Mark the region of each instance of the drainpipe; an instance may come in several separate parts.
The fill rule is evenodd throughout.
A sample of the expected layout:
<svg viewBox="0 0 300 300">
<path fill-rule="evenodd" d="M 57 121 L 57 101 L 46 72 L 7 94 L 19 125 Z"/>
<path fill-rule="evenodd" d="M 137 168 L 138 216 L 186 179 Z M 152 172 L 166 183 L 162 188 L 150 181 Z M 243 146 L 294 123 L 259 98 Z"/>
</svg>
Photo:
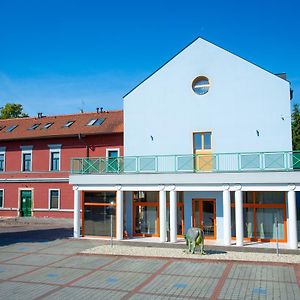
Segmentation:
<svg viewBox="0 0 300 300">
<path fill-rule="evenodd" d="M 78 136 L 79 141 L 85 145 L 86 149 L 86 157 L 89 158 L 89 148 L 90 148 L 88 144 L 81 138 L 83 138 L 81 133 L 79 133 Z"/>
</svg>

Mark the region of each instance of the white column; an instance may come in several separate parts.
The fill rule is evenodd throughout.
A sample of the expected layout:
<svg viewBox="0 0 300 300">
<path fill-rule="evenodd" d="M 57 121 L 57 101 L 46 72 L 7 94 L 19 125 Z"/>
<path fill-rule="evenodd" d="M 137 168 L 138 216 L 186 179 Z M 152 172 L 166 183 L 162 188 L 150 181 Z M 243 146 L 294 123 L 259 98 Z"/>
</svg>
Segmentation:
<svg viewBox="0 0 300 300">
<path fill-rule="evenodd" d="M 176 191 L 172 190 L 170 192 L 170 242 L 173 243 L 177 242 L 177 196 Z"/>
<path fill-rule="evenodd" d="M 235 209 L 236 235 L 236 245 L 239 246 L 243 246 L 244 233 L 243 214 L 243 204 L 242 191 L 238 190 L 236 191 L 235 192 Z"/>
<path fill-rule="evenodd" d="M 166 242 L 166 192 L 164 191 L 159 191 L 159 206 L 160 224 L 160 242 Z"/>
<path fill-rule="evenodd" d="M 119 190 L 117 190 L 116 195 L 116 239 L 118 240 L 122 240 L 123 238 L 123 191 Z"/>
<path fill-rule="evenodd" d="M 231 209 L 230 196 L 230 192 L 227 188 L 226 190 L 223 190 L 223 223 L 224 229 L 223 227 L 224 233 L 224 245 L 227 246 L 231 245 Z"/>
<path fill-rule="evenodd" d="M 74 238 L 79 238 L 80 236 L 80 192 L 78 189 L 74 189 L 74 216 L 73 214 L 74 220 L 74 225 L 73 234 Z"/>
<path fill-rule="evenodd" d="M 288 228 L 289 244 L 289 248 L 292 249 L 298 249 L 297 229 L 297 225 L 296 206 L 296 194 L 294 190 L 290 190 L 289 192 L 288 190 Z"/>
</svg>

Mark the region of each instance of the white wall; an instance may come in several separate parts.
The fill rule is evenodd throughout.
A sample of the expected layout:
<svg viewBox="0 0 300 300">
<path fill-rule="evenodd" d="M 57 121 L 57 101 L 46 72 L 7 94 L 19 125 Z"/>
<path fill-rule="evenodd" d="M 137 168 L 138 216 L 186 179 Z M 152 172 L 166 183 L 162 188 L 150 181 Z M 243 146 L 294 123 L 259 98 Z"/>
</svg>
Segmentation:
<svg viewBox="0 0 300 300">
<path fill-rule="evenodd" d="M 291 150 L 289 83 L 246 61 L 202 39 L 198 39 L 161 69 L 126 96 L 124 100 L 125 121 L 125 155 L 180 154 L 188 154 L 193 152 L 192 132 L 203 131 L 212 131 L 213 149 L 214 153 L 229 152 L 274 151 Z M 194 93 L 191 86 L 193 79 L 201 75 L 208 77 L 211 84 L 209 92 L 202 96 Z M 256 130 L 260 131 L 260 137 L 256 135 Z"/>
</svg>

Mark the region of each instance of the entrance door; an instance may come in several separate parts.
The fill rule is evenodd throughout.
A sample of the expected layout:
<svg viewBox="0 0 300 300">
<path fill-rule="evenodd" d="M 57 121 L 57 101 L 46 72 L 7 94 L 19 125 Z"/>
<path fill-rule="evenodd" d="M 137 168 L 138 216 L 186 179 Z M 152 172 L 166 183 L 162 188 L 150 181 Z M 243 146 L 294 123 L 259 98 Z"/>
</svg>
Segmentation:
<svg viewBox="0 0 300 300">
<path fill-rule="evenodd" d="M 20 213 L 22 217 L 29 217 L 33 214 L 31 213 L 32 199 L 32 191 L 28 190 L 23 190 L 20 195 L 21 201 L 21 209 Z"/>
<path fill-rule="evenodd" d="M 216 208 L 215 199 L 193 199 L 193 226 L 201 228 L 204 232 L 205 238 L 210 239 L 216 239 Z"/>
</svg>

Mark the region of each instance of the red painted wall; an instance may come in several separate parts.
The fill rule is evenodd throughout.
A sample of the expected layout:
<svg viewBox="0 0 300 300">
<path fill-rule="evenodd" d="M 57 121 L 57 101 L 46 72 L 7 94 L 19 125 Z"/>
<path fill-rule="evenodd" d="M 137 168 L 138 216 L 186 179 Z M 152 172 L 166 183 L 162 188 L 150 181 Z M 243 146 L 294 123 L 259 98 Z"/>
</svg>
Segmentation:
<svg viewBox="0 0 300 300">
<path fill-rule="evenodd" d="M 70 138 L 41 139 L 20 141 L 0 142 L 0 147 L 6 146 L 5 161 L 5 172 L 0 173 L 0 180 L 4 181 L 6 179 L 15 181 L 13 182 L 0 182 L 0 189 L 4 189 L 4 209 L 0 209 L 0 216 L 18 216 L 18 210 L 11 210 L 19 208 L 19 194 L 21 189 L 27 188 L 33 189 L 33 216 L 40 217 L 73 217 L 73 212 L 55 211 L 48 211 L 49 189 L 60 189 L 60 209 L 73 209 L 73 191 L 68 182 L 31 182 L 30 178 L 40 179 L 41 178 L 69 178 L 70 162 L 71 158 L 78 157 L 86 157 L 86 144 L 90 145 L 89 154 L 90 157 L 106 156 L 106 148 L 120 148 L 120 155 L 123 155 L 123 134 L 107 134 L 109 135 L 88 136 L 80 140 L 74 137 Z M 49 172 L 49 157 L 50 153 L 49 144 L 61 144 L 61 171 L 57 172 Z M 25 146 L 27 145 L 33 146 L 32 155 L 32 172 L 21 172 L 21 151 L 20 146 Z M 35 209 L 42 209 L 46 211 L 36 212 Z M 19 179 L 23 180 L 28 177 L 28 181 L 18 181 Z"/>
</svg>

